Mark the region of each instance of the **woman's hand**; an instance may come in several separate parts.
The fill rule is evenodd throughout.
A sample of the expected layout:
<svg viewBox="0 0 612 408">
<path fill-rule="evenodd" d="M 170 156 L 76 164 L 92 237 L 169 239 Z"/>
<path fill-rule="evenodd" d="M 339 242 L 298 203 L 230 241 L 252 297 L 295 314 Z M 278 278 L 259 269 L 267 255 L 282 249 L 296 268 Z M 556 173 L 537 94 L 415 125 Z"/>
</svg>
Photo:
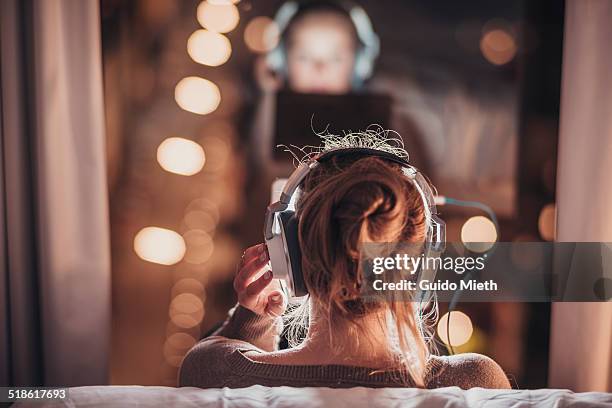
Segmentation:
<svg viewBox="0 0 612 408">
<path fill-rule="evenodd" d="M 234 280 L 234 288 L 238 296 L 238 303 L 242 306 L 261 316 L 266 315 L 273 317 L 277 317 L 283 314 L 286 308 L 287 303 L 281 290 L 280 281 L 272 279 L 272 272 L 268 266 L 269 256 L 265 244 L 258 244 L 247 249 L 244 253 Z"/>
<path fill-rule="evenodd" d="M 256 59 L 254 67 L 255 71 L 255 76 L 256 82 L 262 92 L 267 92 L 271 93 L 276 92 L 282 87 L 282 81 L 281 77 L 270 69 L 266 60 L 266 56 L 261 56 Z"/>
</svg>

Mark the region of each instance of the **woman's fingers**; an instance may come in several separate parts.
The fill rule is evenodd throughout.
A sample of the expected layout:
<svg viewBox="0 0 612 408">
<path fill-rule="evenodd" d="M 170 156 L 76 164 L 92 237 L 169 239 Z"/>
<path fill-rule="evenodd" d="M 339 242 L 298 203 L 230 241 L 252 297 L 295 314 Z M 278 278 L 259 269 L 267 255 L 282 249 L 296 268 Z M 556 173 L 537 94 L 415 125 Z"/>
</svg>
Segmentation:
<svg viewBox="0 0 612 408">
<path fill-rule="evenodd" d="M 251 259 L 245 261 L 244 265 L 241 266 L 234 280 L 234 288 L 237 293 L 244 291 L 266 265 L 269 260 L 267 253 L 263 247 L 247 254 Z"/>
<path fill-rule="evenodd" d="M 262 244 L 255 245 L 248 248 L 244 252 L 239 265 L 240 268 L 256 257 L 260 256 L 261 253 L 266 251 L 266 249 L 265 244 L 261 243 Z"/>
<path fill-rule="evenodd" d="M 272 272 L 269 270 L 264 273 L 264 274 L 254 281 L 247 286 L 246 291 L 246 296 L 254 296 L 260 293 L 269 285 L 272 280 Z"/>
<path fill-rule="evenodd" d="M 266 246 L 264 244 L 260 244 L 247 249 L 244 254 L 234 281 L 234 288 L 238 295 L 238 301 L 242 306 L 247 308 L 260 315 L 266 315 L 274 317 L 281 316 L 284 312 L 287 306 L 287 302 L 283 294 L 279 291 L 280 285 L 278 281 L 273 285 L 269 285 L 274 281 L 272 271 L 266 268 L 269 258 Z"/>
<path fill-rule="evenodd" d="M 285 297 L 282 293 L 278 291 L 274 291 L 268 295 L 268 301 L 265 310 L 266 314 L 272 317 L 277 317 L 283 315 L 287 306 L 287 301 Z"/>
</svg>

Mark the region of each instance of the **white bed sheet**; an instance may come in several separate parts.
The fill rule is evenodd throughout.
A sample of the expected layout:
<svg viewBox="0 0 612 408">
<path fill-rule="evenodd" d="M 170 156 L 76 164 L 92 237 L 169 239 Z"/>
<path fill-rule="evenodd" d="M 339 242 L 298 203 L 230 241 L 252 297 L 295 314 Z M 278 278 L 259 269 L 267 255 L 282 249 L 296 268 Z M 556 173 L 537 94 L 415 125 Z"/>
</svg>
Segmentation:
<svg viewBox="0 0 612 408">
<path fill-rule="evenodd" d="M 63 407 L 215 407 L 221 408 L 238 407 L 276 408 L 295 407 L 325 407 L 352 408 L 365 406 L 386 408 L 401 407 L 442 407 L 446 408 L 475 407 L 612 407 L 612 393 L 574 393 L 568 390 L 547 389 L 531 390 L 493 390 L 477 388 L 465 391 L 455 387 L 450 387 L 432 390 L 389 388 L 376 389 L 360 387 L 348 389 L 275 387 L 254 386 L 241 389 L 201 389 L 189 387 L 180 388 L 145 386 L 88 386 L 71 388 L 69 392 L 70 399 L 62 402 L 24 402 L 13 405 L 20 408 Z"/>
</svg>

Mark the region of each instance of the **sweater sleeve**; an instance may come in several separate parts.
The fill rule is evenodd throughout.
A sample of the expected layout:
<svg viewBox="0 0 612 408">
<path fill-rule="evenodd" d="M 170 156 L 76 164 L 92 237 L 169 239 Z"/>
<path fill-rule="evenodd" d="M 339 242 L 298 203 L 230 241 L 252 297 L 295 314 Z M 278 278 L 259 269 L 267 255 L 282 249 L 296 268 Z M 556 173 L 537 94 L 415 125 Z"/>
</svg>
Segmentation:
<svg viewBox="0 0 612 408">
<path fill-rule="evenodd" d="M 213 336 L 222 336 L 231 339 L 241 340 L 252 344 L 260 349 L 268 352 L 277 350 L 280 334 L 282 331 L 282 318 L 274 318 L 267 316 L 261 316 L 240 305 L 237 305 L 229 311 L 228 317 L 221 327 L 213 333 Z"/>
</svg>

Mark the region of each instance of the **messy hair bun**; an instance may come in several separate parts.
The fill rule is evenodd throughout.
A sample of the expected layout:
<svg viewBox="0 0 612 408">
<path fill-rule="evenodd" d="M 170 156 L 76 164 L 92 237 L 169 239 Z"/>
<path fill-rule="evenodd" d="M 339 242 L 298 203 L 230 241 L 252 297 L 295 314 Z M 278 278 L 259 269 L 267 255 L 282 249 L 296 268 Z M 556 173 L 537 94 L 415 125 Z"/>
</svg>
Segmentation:
<svg viewBox="0 0 612 408">
<path fill-rule="evenodd" d="M 412 183 L 403 175 L 399 165 L 374 156 L 356 158 L 338 156 L 322 163 L 305 180 L 298 205 L 299 233 L 305 283 L 310 293 L 327 303 L 332 313 L 346 314 L 363 312 L 363 306 L 355 308 L 355 302 L 345 302 L 357 298 L 362 279 L 358 265 L 360 243 L 367 242 L 420 241 L 424 239 L 425 229 L 425 214 L 421 197 Z"/>
<path fill-rule="evenodd" d="M 363 277 L 359 262 L 360 244 L 366 242 L 424 242 L 426 231 L 426 215 L 423 201 L 414 184 L 403 174 L 401 166 L 375 156 L 351 155 L 338 155 L 321 162 L 305 179 L 297 206 L 299 225 L 298 233 L 302 257 L 303 278 L 311 299 L 330 322 L 354 326 L 355 334 L 361 338 L 374 338 L 381 333 L 363 333 L 358 323 L 360 318 L 376 311 L 385 316 L 384 327 L 392 327 L 396 338 L 390 348 L 397 349 L 399 357 L 398 366 L 405 374 L 406 382 L 414 386 L 422 385 L 426 359 L 429 352 L 411 302 L 390 302 L 384 303 L 366 302 L 360 296 Z"/>
</svg>

